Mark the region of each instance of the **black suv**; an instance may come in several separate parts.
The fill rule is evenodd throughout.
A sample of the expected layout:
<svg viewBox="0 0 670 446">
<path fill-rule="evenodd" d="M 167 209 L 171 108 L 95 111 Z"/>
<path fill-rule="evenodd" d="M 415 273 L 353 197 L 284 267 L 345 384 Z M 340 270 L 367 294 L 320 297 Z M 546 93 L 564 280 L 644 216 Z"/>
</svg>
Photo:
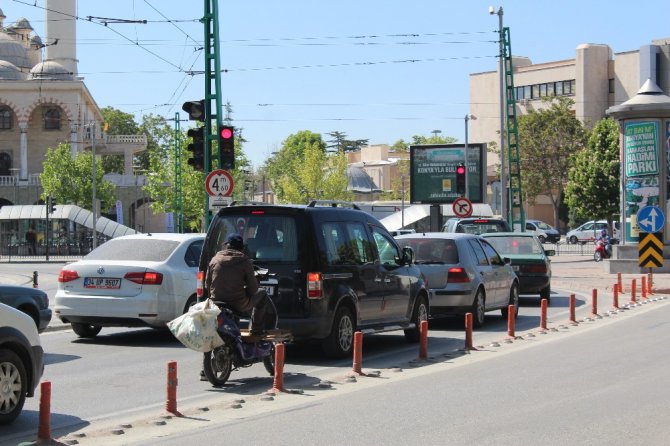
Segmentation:
<svg viewBox="0 0 670 446">
<path fill-rule="evenodd" d="M 235 204 L 221 209 L 212 220 L 205 241 L 199 266 L 198 287 L 203 299 L 208 297 L 208 290 L 204 288 L 204 275 L 211 258 L 219 251 L 230 233 L 242 234 L 247 255 L 260 267 L 268 269 L 271 275 L 269 280 L 261 283 L 267 290 L 277 308 L 280 328 L 291 330 L 295 341 L 315 339 L 321 341 L 324 352 L 331 357 L 342 357 L 351 354 L 355 330 L 378 331 L 403 328 L 408 341 L 419 341 L 419 321 L 426 320 L 429 313 L 427 293 L 422 275 L 414 264 L 412 248 L 401 249 L 378 220 L 349 203 L 313 201 L 308 205 L 273 205 L 258 203 Z"/>
</svg>

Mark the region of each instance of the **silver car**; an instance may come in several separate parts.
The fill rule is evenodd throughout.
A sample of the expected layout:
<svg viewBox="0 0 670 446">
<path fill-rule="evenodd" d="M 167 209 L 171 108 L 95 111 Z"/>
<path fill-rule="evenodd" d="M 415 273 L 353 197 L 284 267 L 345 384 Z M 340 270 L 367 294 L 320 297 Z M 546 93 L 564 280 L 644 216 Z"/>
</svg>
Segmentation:
<svg viewBox="0 0 670 446">
<path fill-rule="evenodd" d="M 439 232 L 400 235 L 395 238 L 401 247 L 410 246 L 414 251 L 416 264 L 424 275 L 429 289 L 430 309 L 430 317 L 458 314 L 473 313 L 473 324 L 478 327 L 484 323 L 486 312 L 500 309 L 503 317 L 507 317 L 508 305 L 515 305 L 515 317 L 518 313 L 519 295 L 519 283 L 508 258 L 501 257 L 490 243 L 477 235 Z"/>
</svg>

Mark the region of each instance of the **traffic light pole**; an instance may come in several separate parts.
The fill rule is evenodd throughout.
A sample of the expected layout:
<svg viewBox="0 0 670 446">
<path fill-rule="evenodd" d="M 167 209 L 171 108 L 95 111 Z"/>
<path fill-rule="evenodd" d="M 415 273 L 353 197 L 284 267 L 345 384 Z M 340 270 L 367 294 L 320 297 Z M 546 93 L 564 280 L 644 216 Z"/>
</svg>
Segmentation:
<svg viewBox="0 0 670 446">
<path fill-rule="evenodd" d="M 183 233 L 183 200 L 182 177 L 181 143 L 180 116 L 177 111 L 175 114 L 175 170 L 174 177 L 175 191 L 173 211 L 174 218 L 172 223 L 176 226 L 175 231 L 177 233 Z"/>
</svg>

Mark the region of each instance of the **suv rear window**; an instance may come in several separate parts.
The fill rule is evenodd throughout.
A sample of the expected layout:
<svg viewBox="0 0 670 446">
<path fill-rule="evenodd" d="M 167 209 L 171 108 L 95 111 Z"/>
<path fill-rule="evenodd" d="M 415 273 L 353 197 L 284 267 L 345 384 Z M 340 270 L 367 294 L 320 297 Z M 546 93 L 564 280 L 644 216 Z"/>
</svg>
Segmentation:
<svg viewBox="0 0 670 446">
<path fill-rule="evenodd" d="M 455 232 L 465 233 L 479 235 L 484 233 L 501 232 L 509 232 L 509 230 L 506 222 L 502 220 L 488 219 L 479 219 L 473 220 L 459 221 L 456 225 Z"/>
<path fill-rule="evenodd" d="M 397 241 L 402 247 L 408 246 L 413 249 L 415 256 L 415 263 L 420 264 L 436 263 L 455 264 L 459 263 L 457 249 L 454 240 L 448 239 L 428 239 L 424 238 L 410 239 L 404 238 Z"/>
<path fill-rule="evenodd" d="M 218 238 L 216 242 L 217 251 L 222 249 L 228 234 L 235 233 L 242 235 L 245 245 L 244 251 L 251 259 L 266 261 L 296 261 L 298 256 L 298 249 L 296 225 L 294 216 L 259 214 L 253 214 L 235 215 L 228 214 L 220 217 L 219 222 L 221 229 L 216 232 Z"/>
</svg>

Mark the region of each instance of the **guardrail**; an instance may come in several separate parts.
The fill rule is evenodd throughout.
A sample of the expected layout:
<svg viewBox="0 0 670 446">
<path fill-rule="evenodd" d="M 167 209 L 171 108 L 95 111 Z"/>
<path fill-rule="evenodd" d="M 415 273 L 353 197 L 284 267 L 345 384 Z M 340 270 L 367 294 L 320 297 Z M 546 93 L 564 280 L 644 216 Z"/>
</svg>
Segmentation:
<svg viewBox="0 0 670 446">
<path fill-rule="evenodd" d="M 557 256 L 562 255 L 575 255 L 592 256 L 595 249 L 595 246 L 593 242 L 580 243 L 576 244 L 569 244 L 562 241 L 557 243 L 546 243 L 542 246 L 546 249 L 554 249 Z"/>
</svg>

